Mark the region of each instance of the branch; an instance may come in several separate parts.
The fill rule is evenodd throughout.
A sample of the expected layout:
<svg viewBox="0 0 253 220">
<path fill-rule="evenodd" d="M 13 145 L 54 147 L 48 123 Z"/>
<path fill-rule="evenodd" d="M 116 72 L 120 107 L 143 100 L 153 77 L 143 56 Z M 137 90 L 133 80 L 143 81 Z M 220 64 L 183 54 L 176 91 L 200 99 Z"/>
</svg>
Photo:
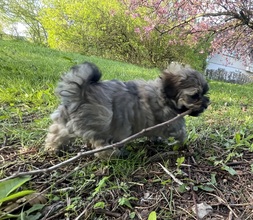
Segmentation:
<svg viewBox="0 0 253 220">
<path fill-rule="evenodd" d="M 169 170 L 165 168 L 162 164 L 158 163 L 162 168 L 175 182 L 181 186 L 184 184 L 184 183 L 175 177 Z M 189 191 L 190 189 L 190 187 L 186 186 L 185 185 L 185 189 Z"/>
<path fill-rule="evenodd" d="M 29 175 L 33 175 L 37 174 L 50 172 L 70 163 L 76 161 L 81 158 L 85 156 L 94 154 L 98 152 L 104 151 L 109 149 L 122 147 L 122 145 L 142 136 L 147 132 L 161 127 L 170 124 L 178 119 L 183 117 L 191 113 L 192 111 L 193 110 L 188 110 L 167 121 L 148 128 L 144 129 L 141 131 L 119 142 L 89 151 L 84 152 L 80 152 L 75 156 L 67 160 L 57 164 L 48 168 L 42 169 L 33 170 L 26 172 L 17 172 L 10 176 L 0 180 L 0 182 L 6 181 L 6 180 L 22 176 Z"/>
<path fill-rule="evenodd" d="M 172 31 L 177 28 L 182 27 L 189 24 L 193 21 L 199 18 L 211 17 L 215 17 L 228 16 L 229 18 L 227 19 L 232 20 L 234 20 L 232 19 L 238 20 L 242 22 L 244 21 L 241 16 L 237 13 L 228 11 L 222 11 L 220 12 L 210 12 L 197 14 L 186 19 L 182 21 L 177 23 L 170 27 L 166 30 L 162 31 L 157 27 L 155 27 L 155 30 L 159 32 L 160 34 L 164 34 Z M 253 22 L 246 24 L 247 23 L 243 23 L 243 25 L 246 25 L 252 28 L 253 24 L 251 24 Z M 203 30 L 203 32 L 210 31 L 208 30 Z M 214 27 L 211 27 L 211 32 L 213 28 Z M 190 30 L 189 32 L 191 32 Z"/>
</svg>

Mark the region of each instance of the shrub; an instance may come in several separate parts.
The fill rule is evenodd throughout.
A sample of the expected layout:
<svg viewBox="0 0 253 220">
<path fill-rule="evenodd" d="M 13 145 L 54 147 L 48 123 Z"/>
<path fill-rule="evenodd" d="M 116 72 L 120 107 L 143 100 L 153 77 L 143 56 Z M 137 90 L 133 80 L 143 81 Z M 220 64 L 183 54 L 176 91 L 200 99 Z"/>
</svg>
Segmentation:
<svg viewBox="0 0 253 220">
<path fill-rule="evenodd" d="M 143 33 L 138 32 L 137 27 L 148 25 L 144 17 L 145 11 L 140 11 L 138 16 L 134 17 L 127 14 L 127 10 L 126 6 L 121 4 L 118 0 L 90 0 L 82 1 L 80 0 L 73 2 L 69 0 L 65 1 L 61 1 L 51 0 L 40 14 L 40 18 L 43 25 L 46 29 L 48 33 L 48 42 L 51 47 L 63 50 L 69 50 L 82 53 L 86 55 L 93 55 L 116 60 L 124 61 L 149 67 L 164 67 L 172 61 L 178 61 L 191 64 L 195 68 L 203 71 L 205 64 L 206 54 L 201 54 L 198 52 L 202 44 L 192 47 L 180 44 L 170 45 L 169 41 L 175 40 L 176 36 L 163 35 L 158 32 L 153 33 L 148 36 Z"/>
</svg>

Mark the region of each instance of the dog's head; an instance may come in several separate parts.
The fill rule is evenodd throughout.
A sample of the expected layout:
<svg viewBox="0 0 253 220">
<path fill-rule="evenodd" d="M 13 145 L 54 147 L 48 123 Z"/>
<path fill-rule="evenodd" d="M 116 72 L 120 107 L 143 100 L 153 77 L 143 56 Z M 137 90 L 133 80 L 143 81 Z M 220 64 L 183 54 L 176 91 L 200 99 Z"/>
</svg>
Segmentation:
<svg viewBox="0 0 253 220">
<path fill-rule="evenodd" d="M 178 63 L 171 63 L 166 70 L 164 70 L 161 76 L 163 87 L 165 94 L 168 99 L 170 107 L 174 108 L 179 114 L 189 109 L 193 110 L 190 115 L 193 116 L 197 116 L 201 113 L 208 107 L 209 103 L 209 98 L 206 96 L 209 88 L 207 82 L 201 73 L 194 70 L 187 66 L 184 66 Z"/>
</svg>

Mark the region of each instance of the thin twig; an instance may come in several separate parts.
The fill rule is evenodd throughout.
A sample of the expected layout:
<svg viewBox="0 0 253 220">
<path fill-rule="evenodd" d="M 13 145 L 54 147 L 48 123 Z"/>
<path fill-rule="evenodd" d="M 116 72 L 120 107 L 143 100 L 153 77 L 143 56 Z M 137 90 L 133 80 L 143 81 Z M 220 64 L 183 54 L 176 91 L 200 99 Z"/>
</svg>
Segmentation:
<svg viewBox="0 0 253 220">
<path fill-rule="evenodd" d="M 118 218 L 122 216 L 122 214 L 120 213 L 112 212 L 104 209 L 98 208 L 99 209 L 94 209 L 94 212 L 97 214 L 102 214 L 113 217 Z"/>
<path fill-rule="evenodd" d="M 253 202 L 249 202 L 251 203 L 246 203 L 232 204 L 227 204 L 231 207 L 235 207 L 246 206 L 253 206 Z"/>
<path fill-rule="evenodd" d="M 81 214 L 78 215 L 75 219 L 75 220 L 84 219 L 88 219 L 87 216 L 87 214 L 90 214 L 86 212 L 94 205 L 94 204 L 98 199 L 98 194 L 97 196 L 93 198 L 91 202 L 87 205 L 81 213 Z"/>
<path fill-rule="evenodd" d="M 26 172 L 17 172 L 10 176 L 0 180 L 0 182 L 6 181 L 6 180 L 22 176 L 29 175 L 33 175 L 37 174 L 50 172 L 68 164 L 77 160 L 85 156 L 94 154 L 98 152 L 104 151 L 109 149 L 122 147 L 125 144 L 133 140 L 142 136 L 147 132 L 161 127 L 169 124 L 191 113 L 192 110 L 188 110 L 167 121 L 145 129 L 119 142 L 89 151 L 84 152 L 80 152 L 75 156 L 67 160 L 57 164 L 48 168 L 42 169 L 33 170 Z"/>
<path fill-rule="evenodd" d="M 4 137 L 3 144 L 2 142 L 1 148 L 5 147 L 7 144 L 8 137 L 7 137 L 5 133 Z"/>
<path fill-rule="evenodd" d="M 238 217 L 231 207 L 230 206 L 227 201 L 226 201 L 220 197 L 216 195 L 211 193 L 206 193 L 209 195 L 216 197 L 219 202 L 224 205 L 232 212 L 234 216 L 238 219 Z"/>
<path fill-rule="evenodd" d="M 158 163 L 162 168 L 174 181 L 180 185 L 180 186 L 184 184 L 183 182 L 178 179 L 169 171 L 167 171 L 169 170 L 165 168 L 162 164 Z M 185 187 L 186 190 L 190 190 L 190 187 L 186 186 Z"/>
<path fill-rule="evenodd" d="M 179 206 L 177 208 L 181 209 L 183 211 L 193 218 L 195 220 L 196 220 L 198 219 L 187 210 Z"/>
<path fill-rule="evenodd" d="M 191 189 L 191 193 L 193 198 L 193 202 L 195 207 L 195 209 L 197 220 L 201 219 L 199 217 L 199 212 L 197 204 L 196 194 L 193 189 L 193 188 L 192 184 L 190 187 Z M 191 170 L 189 165 L 188 170 L 189 179 L 192 179 Z M 190 164 L 190 160 L 188 157 L 188 164 Z"/>
</svg>

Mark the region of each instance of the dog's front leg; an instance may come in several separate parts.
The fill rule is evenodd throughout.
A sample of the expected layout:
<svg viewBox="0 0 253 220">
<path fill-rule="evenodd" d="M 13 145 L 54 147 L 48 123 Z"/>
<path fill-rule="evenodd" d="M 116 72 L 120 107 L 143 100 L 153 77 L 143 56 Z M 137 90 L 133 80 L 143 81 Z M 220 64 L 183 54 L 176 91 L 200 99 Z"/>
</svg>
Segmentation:
<svg viewBox="0 0 253 220">
<path fill-rule="evenodd" d="M 62 151 L 67 151 L 68 149 L 68 145 L 72 138 L 69 133 L 67 128 L 61 124 L 55 123 L 49 127 L 49 131 L 46 138 L 45 142 L 45 146 L 44 150 L 50 153 L 53 152 L 59 155 L 61 155 Z"/>
</svg>

